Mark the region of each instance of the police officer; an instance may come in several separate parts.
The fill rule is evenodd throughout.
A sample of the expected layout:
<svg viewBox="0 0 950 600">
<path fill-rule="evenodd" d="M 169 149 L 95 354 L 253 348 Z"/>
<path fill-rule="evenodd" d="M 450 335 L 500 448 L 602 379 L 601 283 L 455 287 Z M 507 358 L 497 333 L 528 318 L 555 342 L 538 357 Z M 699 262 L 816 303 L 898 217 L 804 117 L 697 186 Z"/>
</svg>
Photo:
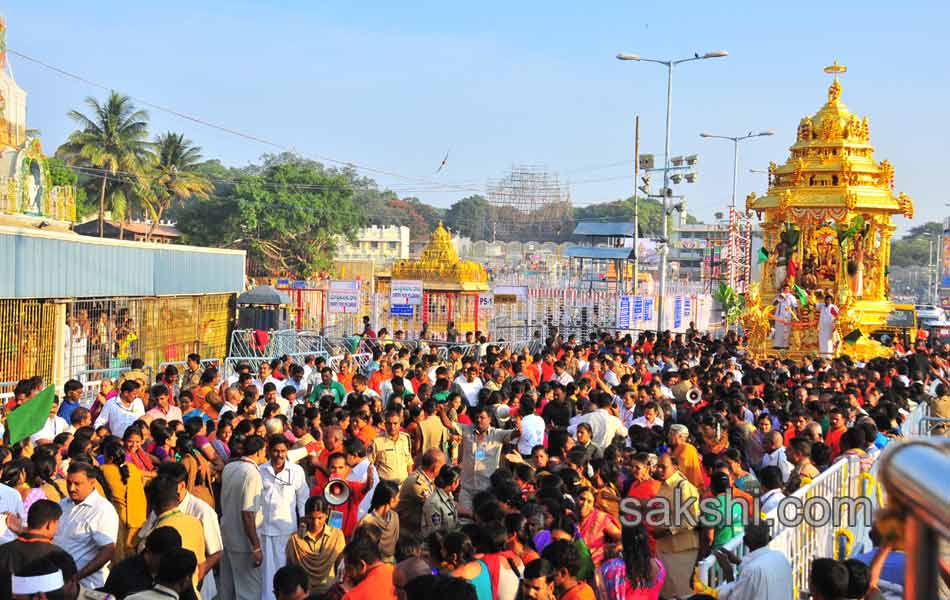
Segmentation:
<svg viewBox="0 0 950 600">
<path fill-rule="evenodd" d="M 451 530 L 455 528 L 458 522 L 458 508 L 453 494 L 458 488 L 460 484 L 460 470 L 456 467 L 447 464 L 442 467 L 435 479 L 433 492 L 425 502 L 422 512 L 422 533 L 424 537 L 437 530 Z"/>
</svg>

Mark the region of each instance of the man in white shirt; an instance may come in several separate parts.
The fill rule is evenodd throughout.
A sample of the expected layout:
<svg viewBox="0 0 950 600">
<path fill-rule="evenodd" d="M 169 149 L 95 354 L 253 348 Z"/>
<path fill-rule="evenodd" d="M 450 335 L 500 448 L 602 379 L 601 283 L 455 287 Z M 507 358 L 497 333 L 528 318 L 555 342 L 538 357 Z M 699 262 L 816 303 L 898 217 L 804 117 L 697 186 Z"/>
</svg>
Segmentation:
<svg viewBox="0 0 950 600">
<path fill-rule="evenodd" d="M 632 421 L 631 425 L 636 425 L 648 429 L 656 426 L 663 427 L 664 423 L 663 419 L 658 416 L 659 412 L 659 408 L 656 402 L 648 402 L 644 407 L 644 414 Z"/>
<path fill-rule="evenodd" d="M 403 379 L 405 391 L 409 393 L 415 393 L 410 379 L 405 376 L 405 369 L 402 363 L 395 362 L 392 366 L 390 379 L 383 381 L 380 385 L 380 396 L 387 405 L 388 401 L 393 392 L 392 379 L 398 377 Z"/>
<path fill-rule="evenodd" d="M 543 445 L 546 425 L 543 418 L 535 414 L 535 402 L 533 398 L 528 396 L 523 396 L 520 402 L 521 428 L 521 435 L 518 441 L 518 451 L 526 461 L 530 458 L 533 448 L 539 445 Z"/>
<path fill-rule="evenodd" d="M 565 386 L 574 382 L 574 378 L 567 372 L 563 361 L 559 360 L 554 363 L 555 379 L 560 385 Z"/>
<path fill-rule="evenodd" d="M 770 466 L 762 469 L 759 473 L 760 482 L 762 491 L 760 498 L 760 512 L 766 514 L 778 508 L 782 500 L 786 497 L 782 488 L 783 485 L 781 472 L 777 466 Z"/>
<path fill-rule="evenodd" d="M 15 540 L 18 533 L 8 528 L 6 516 L 11 515 L 19 518 L 21 525 L 25 527 L 27 520 L 27 514 L 24 507 L 20 493 L 12 487 L 0 483 L 0 545 Z"/>
<path fill-rule="evenodd" d="M 108 566 L 114 555 L 119 526 L 119 517 L 113 505 L 95 490 L 96 468 L 89 464 L 72 461 L 67 476 L 67 489 L 69 497 L 60 502 L 63 512 L 53 542 L 72 556 L 75 560 L 81 585 L 86 588 L 95 589 L 103 586 L 109 572 Z"/>
<path fill-rule="evenodd" d="M 781 432 L 772 430 L 765 438 L 765 444 L 761 467 L 776 466 L 781 470 L 783 483 L 787 483 L 790 475 L 794 467 L 787 459 L 784 444 L 784 439 Z"/>
<path fill-rule="evenodd" d="M 457 378 L 455 382 L 458 386 L 469 405 L 474 407 L 478 402 L 478 397 L 479 393 L 484 386 L 483 382 L 478 376 L 477 368 L 470 365 L 463 378 Z"/>
<path fill-rule="evenodd" d="M 627 437 L 628 433 L 621 420 L 609 412 L 609 408 L 612 402 L 612 398 L 604 393 L 591 394 L 596 398 L 597 409 L 593 412 L 573 417 L 567 430 L 572 436 L 576 435 L 577 425 L 583 422 L 590 424 L 592 432 L 592 443 L 602 450 L 611 444 L 615 436 Z"/>
<path fill-rule="evenodd" d="M 50 414 L 42 428 L 37 432 L 30 436 L 30 439 L 34 445 L 38 445 L 52 442 L 56 435 L 65 432 L 69 430 L 69 423 L 64 419 L 58 416 L 59 405 L 58 401 L 55 397 L 52 405 Z"/>
<path fill-rule="evenodd" d="M 793 597 L 793 581 L 791 564 L 782 552 L 768 548 L 769 538 L 768 524 L 758 523 L 746 526 L 743 540 L 749 551 L 741 560 L 733 553 L 723 548 L 715 551 L 717 561 L 722 569 L 726 582 L 718 587 L 718 599 L 723 600 L 783 600 Z M 734 565 L 741 565 L 741 569 L 738 578 L 734 577 Z"/>
<path fill-rule="evenodd" d="M 260 600 L 263 588 L 260 567 L 263 561 L 262 547 L 257 531 L 263 522 L 262 503 L 263 484 L 259 465 L 266 460 L 266 443 L 260 436 L 252 435 L 245 440 L 244 455 L 226 465 L 222 473 L 221 500 L 221 528 L 224 553 L 221 564 L 221 597 L 230 600 Z"/>
<path fill-rule="evenodd" d="M 636 392 L 630 389 L 626 389 L 623 394 L 622 398 L 618 396 L 614 396 L 614 405 L 619 408 L 620 419 L 624 425 L 628 430 L 636 418 Z"/>
<path fill-rule="evenodd" d="M 128 427 L 135 421 L 142 418 L 145 413 L 144 405 L 138 395 L 140 384 L 132 379 L 128 379 L 121 384 L 119 395 L 106 402 L 94 424 L 95 429 L 105 424 L 113 435 L 121 438 Z"/>
<path fill-rule="evenodd" d="M 262 482 L 262 503 L 263 521 L 258 527 L 263 555 L 263 562 L 261 568 L 261 577 L 263 582 L 271 582 L 278 569 L 286 564 L 286 547 L 290 537 L 298 528 L 298 517 L 305 514 L 305 505 L 309 495 L 309 488 L 303 468 L 287 460 L 287 455 L 290 444 L 282 434 L 276 434 L 268 438 L 268 453 L 270 461 L 260 466 Z M 265 584 L 262 600 L 271 599 L 271 591 Z"/>
</svg>

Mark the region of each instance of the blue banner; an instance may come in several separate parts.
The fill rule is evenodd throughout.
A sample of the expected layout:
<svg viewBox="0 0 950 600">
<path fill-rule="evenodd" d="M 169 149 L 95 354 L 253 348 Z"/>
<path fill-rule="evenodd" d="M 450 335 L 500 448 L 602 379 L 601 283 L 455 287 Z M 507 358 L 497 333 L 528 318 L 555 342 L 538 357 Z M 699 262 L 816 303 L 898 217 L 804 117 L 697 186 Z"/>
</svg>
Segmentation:
<svg viewBox="0 0 950 600">
<path fill-rule="evenodd" d="M 635 296 L 633 300 L 633 321 L 638 322 L 644 320 L 643 314 L 644 306 L 644 298 L 641 296 Z"/>
<path fill-rule="evenodd" d="M 631 326 L 631 307 L 630 296 L 622 295 L 619 300 L 617 322 L 616 328 L 620 329 L 629 329 Z"/>
<path fill-rule="evenodd" d="M 673 329 L 677 329 L 680 328 L 682 324 L 682 309 L 683 307 L 682 296 L 675 296 L 674 301 Z"/>
<path fill-rule="evenodd" d="M 645 298 L 643 305 L 643 320 L 648 322 L 653 319 L 653 310 L 654 300 L 651 296 L 651 298 Z"/>
<path fill-rule="evenodd" d="M 407 304 L 392 304 L 390 314 L 394 317 L 406 317 L 411 318 L 413 315 L 413 305 Z"/>
</svg>

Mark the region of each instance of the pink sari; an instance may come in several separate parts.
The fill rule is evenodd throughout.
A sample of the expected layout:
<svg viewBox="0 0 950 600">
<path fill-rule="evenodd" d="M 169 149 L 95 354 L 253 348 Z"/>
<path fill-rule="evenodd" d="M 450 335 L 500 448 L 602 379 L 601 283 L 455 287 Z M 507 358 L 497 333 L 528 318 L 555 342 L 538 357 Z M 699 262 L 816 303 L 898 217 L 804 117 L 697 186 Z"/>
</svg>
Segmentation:
<svg viewBox="0 0 950 600">
<path fill-rule="evenodd" d="M 598 568 L 602 562 L 604 557 L 606 542 L 605 531 L 608 524 L 612 523 L 612 519 L 609 514 L 595 508 L 579 523 L 578 528 L 591 553 L 592 562 Z"/>
</svg>

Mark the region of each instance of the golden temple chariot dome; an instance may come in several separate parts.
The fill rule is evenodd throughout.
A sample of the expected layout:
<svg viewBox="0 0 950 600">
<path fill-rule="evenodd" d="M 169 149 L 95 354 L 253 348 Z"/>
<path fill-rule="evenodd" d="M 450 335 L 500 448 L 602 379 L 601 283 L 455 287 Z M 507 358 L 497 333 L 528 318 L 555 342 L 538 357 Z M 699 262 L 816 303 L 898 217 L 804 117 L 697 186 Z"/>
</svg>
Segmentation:
<svg viewBox="0 0 950 600">
<path fill-rule="evenodd" d="M 392 271 L 392 279 L 422 280 L 426 289 L 470 291 L 483 291 L 488 289 L 488 276 L 484 267 L 479 263 L 460 259 L 452 241 L 451 234 L 439 223 L 418 259 L 407 259 L 395 261 Z"/>
<path fill-rule="evenodd" d="M 894 232 L 893 215 L 913 218 L 913 202 L 907 194 L 894 192 L 894 168 L 888 160 L 875 160 L 868 117 L 853 114 L 842 100 L 842 86 L 839 76 L 848 70 L 836 61 L 824 70 L 833 76 L 825 102 L 817 112 L 800 120 L 785 163 L 770 163 L 767 195 L 748 195 L 745 208 L 760 217 L 763 241 L 761 280 L 750 290 L 744 320 L 753 353 L 776 352 L 792 358 L 818 354 L 817 305 L 829 294 L 842 310 L 835 323 L 840 339 L 859 339 L 849 347 L 838 344 L 834 352 L 866 357 L 885 355 L 889 351 L 874 340 L 893 309 L 888 286 L 891 240 Z M 795 293 L 793 318 L 776 320 L 770 311 L 779 293 L 786 287 Z M 775 336 L 767 337 L 773 321 L 792 332 L 773 345 Z M 820 353 L 831 353 L 826 342 Z"/>
</svg>

